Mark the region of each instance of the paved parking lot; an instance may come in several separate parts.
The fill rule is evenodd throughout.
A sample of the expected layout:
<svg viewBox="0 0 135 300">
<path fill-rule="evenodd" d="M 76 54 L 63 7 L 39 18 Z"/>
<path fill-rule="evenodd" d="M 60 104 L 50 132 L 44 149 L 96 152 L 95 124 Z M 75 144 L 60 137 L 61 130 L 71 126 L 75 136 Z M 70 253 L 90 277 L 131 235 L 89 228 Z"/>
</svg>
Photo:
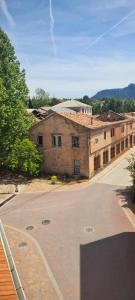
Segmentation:
<svg viewBox="0 0 135 300">
<path fill-rule="evenodd" d="M 134 283 L 135 271 L 135 241 L 134 230 L 118 203 L 121 191 L 124 188 L 123 179 L 120 178 L 123 173 L 123 168 L 125 161 L 119 161 L 119 165 L 105 172 L 103 177 L 99 176 L 98 180 L 90 184 L 84 188 L 76 191 L 21 194 L 5 205 L 1 210 L 1 216 L 3 223 L 25 232 L 35 239 L 49 266 L 52 276 L 52 283 L 55 279 L 55 287 L 59 295 L 59 299 L 69 300 L 99 300 L 103 299 L 116 300 L 131 300 L 135 298 L 135 287 Z M 30 230 L 27 230 L 29 225 L 34 227 Z M 41 299 L 36 297 L 35 300 Z"/>
</svg>

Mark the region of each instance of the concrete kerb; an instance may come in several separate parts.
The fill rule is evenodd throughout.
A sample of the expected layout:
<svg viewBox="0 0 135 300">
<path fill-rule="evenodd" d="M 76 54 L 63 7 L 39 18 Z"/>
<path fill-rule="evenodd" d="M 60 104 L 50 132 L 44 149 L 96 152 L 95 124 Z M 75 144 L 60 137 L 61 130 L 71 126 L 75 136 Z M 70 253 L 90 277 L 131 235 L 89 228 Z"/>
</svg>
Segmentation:
<svg viewBox="0 0 135 300">
<path fill-rule="evenodd" d="M 2 207 L 4 205 L 16 196 L 16 194 L 11 194 L 13 195 L 8 196 L 4 199 L 0 201 L 0 207 Z"/>
<path fill-rule="evenodd" d="M 119 204 L 123 211 L 126 216 L 131 224 L 134 228 L 135 230 L 135 224 L 133 220 L 132 221 L 132 216 L 131 218 L 126 208 L 123 207 L 122 203 L 122 199 L 120 199 L 119 202 Z M 130 213 L 134 214 L 132 212 Z M 135 215 L 133 215 L 133 216 L 134 216 Z"/>
</svg>

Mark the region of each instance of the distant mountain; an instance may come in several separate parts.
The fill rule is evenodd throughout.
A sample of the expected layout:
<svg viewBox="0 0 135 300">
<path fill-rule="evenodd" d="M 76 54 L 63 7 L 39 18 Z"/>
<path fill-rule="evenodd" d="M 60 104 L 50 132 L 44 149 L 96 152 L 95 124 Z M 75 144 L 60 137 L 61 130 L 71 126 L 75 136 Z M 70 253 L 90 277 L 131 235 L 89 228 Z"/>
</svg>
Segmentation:
<svg viewBox="0 0 135 300">
<path fill-rule="evenodd" d="M 124 88 L 114 89 L 108 89 L 100 91 L 93 96 L 92 99 L 96 99 L 99 100 L 97 99 L 109 98 L 116 97 L 122 99 L 132 99 L 134 98 L 135 100 L 135 84 L 129 84 L 128 86 Z"/>
</svg>

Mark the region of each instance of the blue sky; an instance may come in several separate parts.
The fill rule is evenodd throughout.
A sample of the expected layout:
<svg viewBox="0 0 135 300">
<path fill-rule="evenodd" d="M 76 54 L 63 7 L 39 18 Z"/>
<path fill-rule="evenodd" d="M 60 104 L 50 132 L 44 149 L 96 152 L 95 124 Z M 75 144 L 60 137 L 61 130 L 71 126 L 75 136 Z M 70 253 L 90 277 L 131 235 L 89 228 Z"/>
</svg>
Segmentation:
<svg viewBox="0 0 135 300">
<path fill-rule="evenodd" d="M 27 83 L 32 96 L 36 88 L 40 87 L 49 92 L 51 96 L 76 98 L 85 95 L 91 96 L 101 89 L 118 87 L 122 87 L 135 82 L 135 0 L 49 0 L 0 0 L 0 26 L 6 31 L 15 47 L 16 53 L 21 63 L 21 67 L 25 68 Z"/>
</svg>

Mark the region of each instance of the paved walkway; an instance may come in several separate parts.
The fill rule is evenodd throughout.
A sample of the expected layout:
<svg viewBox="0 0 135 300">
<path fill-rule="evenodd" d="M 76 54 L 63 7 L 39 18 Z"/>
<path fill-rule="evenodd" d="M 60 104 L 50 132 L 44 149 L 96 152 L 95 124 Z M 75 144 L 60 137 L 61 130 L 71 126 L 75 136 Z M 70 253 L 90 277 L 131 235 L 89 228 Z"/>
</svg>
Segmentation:
<svg viewBox="0 0 135 300">
<path fill-rule="evenodd" d="M 27 300 L 42 300 L 46 299 L 53 300 L 57 300 L 59 299 L 54 288 L 51 280 L 49 277 L 47 268 L 38 245 L 27 233 L 19 230 L 11 226 L 6 225 L 5 227 L 6 233 L 12 252 L 21 281 L 22 285 L 24 289 Z"/>
<path fill-rule="evenodd" d="M 127 158 L 128 159 L 132 153 L 135 153 L 135 147 L 126 152 L 116 160 L 100 172 L 89 181 L 91 182 L 95 182 L 108 184 L 126 186 L 130 186 L 131 184 L 131 179 L 128 169 L 127 171 L 128 162 Z"/>
<path fill-rule="evenodd" d="M 126 163 L 120 159 L 117 167 L 111 166 L 102 173 L 103 177 L 99 175 L 86 187 L 79 190 L 42 193 L 27 193 L 19 195 L 1 209 L 1 217 L 3 222 L 18 229 L 34 238 L 40 247 L 52 273 L 52 282 L 58 295 L 59 299 L 69 300 L 100 300 L 104 299 L 115 300 L 135 300 L 135 287 L 134 283 L 135 271 L 135 236 L 134 229 L 119 205 L 119 201 L 124 186 L 120 175 L 125 176 L 123 172 L 127 172 L 123 167 Z M 33 226 L 32 230 L 27 230 L 28 226 Z M 50 222 L 43 223 L 44 220 L 49 220 Z M 37 296 L 40 291 L 37 286 Z M 26 266 L 26 273 L 30 268 Z M 25 247 L 22 247 L 22 251 L 25 251 Z M 28 255 L 29 253 L 29 247 L 27 246 Z M 36 300 L 41 298 L 34 297 Z M 33 258 L 33 266 L 35 260 Z"/>
</svg>

